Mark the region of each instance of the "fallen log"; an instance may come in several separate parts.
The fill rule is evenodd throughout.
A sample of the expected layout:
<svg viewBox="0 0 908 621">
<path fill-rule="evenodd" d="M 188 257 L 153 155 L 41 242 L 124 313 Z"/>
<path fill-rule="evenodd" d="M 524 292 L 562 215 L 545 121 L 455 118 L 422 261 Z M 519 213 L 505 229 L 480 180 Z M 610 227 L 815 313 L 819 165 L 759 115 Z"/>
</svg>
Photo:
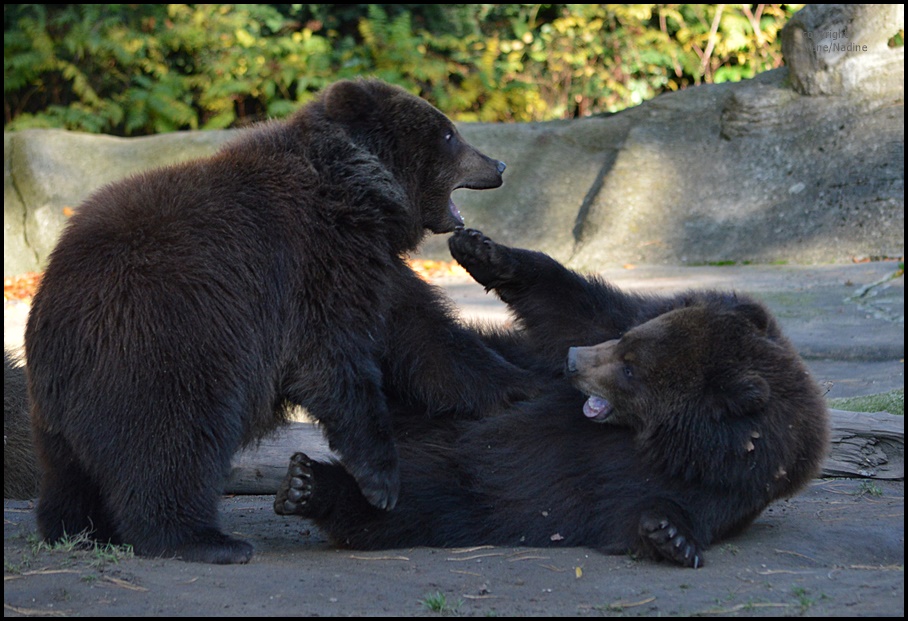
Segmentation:
<svg viewBox="0 0 908 621">
<path fill-rule="evenodd" d="M 866 413 L 837 410 L 829 410 L 832 430 L 832 442 L 830 454 L 823 466 L 822 477 L 844 477 L 904 480 L 904 417 L 890 414 L 886 412 Z"/>
<path fill-rule="evenodd" d="M 831 430 L 831 451 L 823 467 L 821 476 L 902 480 L 904 476 L 904 418 L 884 412 L 866 413 L 830 410 Z M 286 473 L 289 458 L 294 452 L 301 451 L 316 459 L 325 459 L 333 455 L 317 426 L 311 423 L 293 423 L 276 434 L 262 440 L 257 446 L 246 449 L 234 457 L 231 474 L 226 487 L 226 493 L 263 495 L 274 494 Z"/>
</svg>

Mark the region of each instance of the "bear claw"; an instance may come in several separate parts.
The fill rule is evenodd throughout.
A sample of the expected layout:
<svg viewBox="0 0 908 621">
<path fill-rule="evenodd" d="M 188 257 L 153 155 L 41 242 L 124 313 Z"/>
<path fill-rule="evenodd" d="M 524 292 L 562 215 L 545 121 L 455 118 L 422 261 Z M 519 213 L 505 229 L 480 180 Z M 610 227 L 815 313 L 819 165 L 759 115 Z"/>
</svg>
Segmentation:
<svg viewBox="0 0 908 621">
<path fill-rule="evenodd" d="M 499 245 L 479 231 L 474 229 L 458 229 L 449 240 L 449 247 L 452 255 L 471 275 L 478 282 L 488 289 L 492 289 L 514 277 L 514 270 L 507 247 Z"/>
<path fill-rule="evenodd" d="M 313 486 L 311 461 L 305 454 L 297 452 L 291 458 L 287 473 L 276 494 L 274 505 L 274 512 L 280 515 L 306 515 L 308 500 L 312 496 Z"/>
<path fill-rule="evenodd" d="M 703 559 L 695 544 L 684 535 L 666 518 L 656 518 L 644 516 L 640 522 L 640 533 L 645 536 L 650 545 L 658 552 L 660 556 L 686 567 L 697 568 L 702 567 Z"/>
</svg>

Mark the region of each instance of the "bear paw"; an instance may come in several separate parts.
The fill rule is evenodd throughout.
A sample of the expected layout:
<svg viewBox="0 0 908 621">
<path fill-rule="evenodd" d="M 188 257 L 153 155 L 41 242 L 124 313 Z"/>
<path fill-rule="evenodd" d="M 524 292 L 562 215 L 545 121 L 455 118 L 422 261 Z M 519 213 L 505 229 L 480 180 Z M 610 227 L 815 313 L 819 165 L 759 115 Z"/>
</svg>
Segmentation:
<svg viewBox="0 0 908 621">
<path fill-rule="evenodd" d="M 311 459 L 303 453 L 297 452 L 291 458 L 287 474 L 278 489 L 274 504 L 275 513 L 281 515 L 297 515 L 306 516 L 308 508 L 308 502 L 312 495 L 314 485 Z"/>
<path fill-rule="evenodd" d="M 515 274 L 515 265 L 507 247 L 498 244 L 477 230 L 469 229 L 458 229 L 449 240 L 449 248 L 453 257 L 465 268 L 476 281 L 488 290 L 493 289 L 514 278 Z"/>
<path fill-rule="evenodd" d="M 182 560 L 190 562 L 198 562 L 214 564 L 247 564 L 253 555 L 253 546 L 247 542 L 219 534 L 218 541 L 203 541 L 186 544 L 176 549 L 174 555 Z"/>
<path fill-rule="evenodd" d="M 658 517 L 651 515 L 644 515 L 641 519 L 639 525 L 640 533 L 658 554 L 667 559 L 685 567 L 698 568 L 703 566 L 702 555 L 695 544 L 665 517 Z"/>
</svg>

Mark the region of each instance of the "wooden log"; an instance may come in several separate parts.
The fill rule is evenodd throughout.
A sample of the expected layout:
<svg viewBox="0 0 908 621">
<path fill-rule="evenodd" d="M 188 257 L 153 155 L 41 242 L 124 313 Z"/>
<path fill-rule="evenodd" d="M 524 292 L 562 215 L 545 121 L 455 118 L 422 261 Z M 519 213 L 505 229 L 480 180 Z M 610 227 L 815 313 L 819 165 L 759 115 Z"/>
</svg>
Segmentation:
<svg viewBox="0 0 908 621">
<path fill-rule="evenodd" d="M 890 414 L 886 412 L 866 413 L 844 411 L 830 409 L 832 444 L 830 454 L 823 467 L 822 476 L 831 477 L 849 477 L 904 480 L 904 417 Z"/>
<path fill-rule="evenodd" d="M 290 458 L 293 453 L 301 451 L 313 458 L 322 461 L 336 456 L 330 451 L 321 431 L 316 424 L 304 422 L 294 422 L 275 433 L 263 439 L 256 445 L 247 448 L 234 456 L 231 473 L 225 488 L 225 493 L 258 495 L 263 494 L 274 494 L 286 474 Z"/>
<path fill-rule="evenodd" d="M 904 418 L 884 412 L 864 413 L 830 410 L 832 436 L 831 451 L 822 469 L 821 476 L 904 480 Z M 293 423 L 278 433 L 261 441 L 259 445 L 242 451 L 234 457 L 232 471 L 226 489 L 226 493 L 265 495 L 274 494 L 286 473 L 290 456 L 299 450 L 316 459 L 323 460 L 333 456 L 321 432 L 316 425 L 309 423 Z"/>
</svg>

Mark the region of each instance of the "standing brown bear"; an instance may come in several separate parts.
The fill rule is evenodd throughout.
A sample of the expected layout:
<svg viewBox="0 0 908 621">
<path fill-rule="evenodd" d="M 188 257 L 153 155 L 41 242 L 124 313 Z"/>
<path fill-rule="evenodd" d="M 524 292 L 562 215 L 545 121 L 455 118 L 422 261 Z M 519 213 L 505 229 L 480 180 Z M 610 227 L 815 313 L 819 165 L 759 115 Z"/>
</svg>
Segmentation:
<svg viewBox="0 0 908 621">
<path fill-rule="evenodd" d="M 339 545 L 368 549 L 425 546 L 518 545 L 537 546 L 589 546 L 611 554 L 633 553 L 696 568 L 703 564 L 703 550 L 712 543 L 742 530 L 772 501 L 795 494 L 818 473 L 829 443 L 827 413 L 822 394 L 766 307 L 747 297 L 716 291 L 693 291 L 669 297 L 646 297 L 623 292 L 600 280 L 577 275 L 543 254 L 498 245 L 476 232 L 460 231 L 451 238 L 452 253 L 474 277 L 508 303 L 517 321 L 516 330 L 487 335 L 502 354 L 531 368 L 544 388 L 537 397 L 510 406 L 485 408 L 478 419 L 429 420 L 396 410 L 394 429 L 401 455 L 402 493 L 395 510 L 386 513 L 370 507 L 342 466 L 295 455 L 275 502 L 276 513 L 308 516 Z"/>
<path fill-rule="evenodd" d="M 25 340 L 35 442 L 43 470 L 37 517 L 41 534 L 49 542 L 86 530 L 99 540 L 130 543 L 140 555 L 173 555 L 192 561 L 233 564 L 249 561 L 253 547 L 220 531 L 217 505 L 233 452 L 285 422 L 288 403 L 302 406 L 322 424 L 331 447 L 341 455 L 367 501 L 382 510 L 393 508 L 399 495 L 399 470 L 387 400 L 399 400 L 424 414 L 482 411 L 520 391 L 524 374 L 455 322 L 446 301 L 410 271 L 401 255 L 415 248 L 427 232 L 448 233 L 463 223 L 450 195 L 458 188 L 486 189 L 501 186 L 504 166 L 466 143 L 449 119 L 425 101 L 377 80 L 339 81 L 288 120 L 254 128 L 212 157 L 141 174 L 99 190 L 77 209 L 54 250 L 31 309 Z"/>
</svg>

